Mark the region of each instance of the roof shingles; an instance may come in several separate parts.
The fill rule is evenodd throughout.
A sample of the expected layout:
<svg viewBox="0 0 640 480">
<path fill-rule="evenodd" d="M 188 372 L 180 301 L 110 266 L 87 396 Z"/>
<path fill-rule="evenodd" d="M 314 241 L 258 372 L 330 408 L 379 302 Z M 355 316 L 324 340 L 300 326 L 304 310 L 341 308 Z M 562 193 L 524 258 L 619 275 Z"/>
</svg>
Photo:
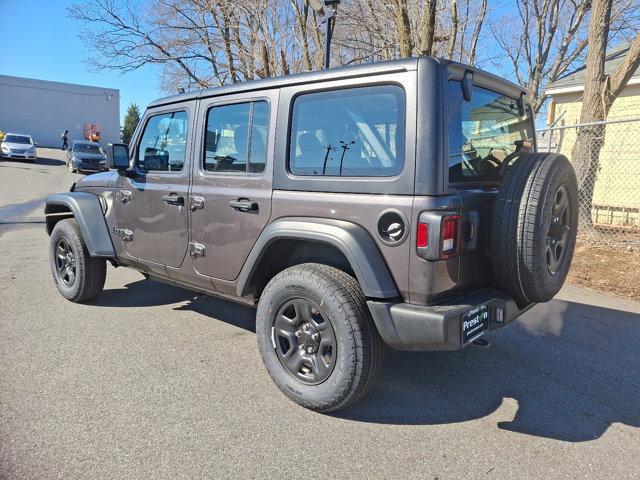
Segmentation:
<svg viewBox="0 0 640 480">
<path fill-rule="evenodd" d="M 583 86 L 585 79 L 585 72 L 586 68 L 584 65 L 563 76 L 554 82 L 547 84 L 547 90 L 575 86 Z M 605 64 L 605 74 L 612 74 L 620 65 L 623 61 L 630 47 L 630 42 L 626 42 L 621 44 L 607 53 Z M 634 73 L 631 78 L 640 77 L 640 66 Z"/>
</svg>

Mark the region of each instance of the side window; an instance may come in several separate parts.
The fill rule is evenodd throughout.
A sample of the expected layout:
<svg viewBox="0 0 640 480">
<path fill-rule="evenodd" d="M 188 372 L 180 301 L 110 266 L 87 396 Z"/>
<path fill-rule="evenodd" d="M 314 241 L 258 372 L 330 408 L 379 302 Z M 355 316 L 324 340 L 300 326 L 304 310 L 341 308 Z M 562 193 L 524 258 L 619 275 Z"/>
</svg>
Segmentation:
<svg viewBox="0 0 640 480">
<path fill-rule="evenodd" d="M 298 175 L 354 176 L 392 176 L 401 172 L 404 161 L 405 115 L 405 96 L 401 86 L 385 85 L 305 94 L 298 97 L 294 101 L 289 153 L 289 168 L 292 173 Z"/>
<path fill-rule="evenodd" d="M 184 111 L 165 113 L 149 117 L 140 141 L 137 152 L 137 166 L 144 171 L 181 171 L 185 162 L 188 119 L 188 114 Z"/>
<path fill-rule="evenodd" d="M 210 108 L 207 115 L 205 139 L 205 151 L 203 163 L 204 170 L 215 172 L 232 172 L 259 173 L 263 172 L 266 164 L 269 114 L 269 104 L 265 101 L 254 102 L 226 105 Z"/>
</svg>

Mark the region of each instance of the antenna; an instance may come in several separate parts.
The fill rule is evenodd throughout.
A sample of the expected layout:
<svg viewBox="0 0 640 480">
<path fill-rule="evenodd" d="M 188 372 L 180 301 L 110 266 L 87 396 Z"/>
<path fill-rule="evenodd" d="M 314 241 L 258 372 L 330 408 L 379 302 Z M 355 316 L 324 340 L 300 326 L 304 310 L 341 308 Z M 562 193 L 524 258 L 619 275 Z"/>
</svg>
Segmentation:
<svg viewBox="0 0 640 480">
<path fill-rule="evenodd" d="M 322 15 L 319 25 L 323 27 L 325 35 L 324 69 L 328 69 L 330 65 L 330 50 L 334 24 L 335 20 L 334 19 L 337 13 L 337 9 L 341 1 L 342 0 L 305 0 L 309 5 L 318 15 Z"/>
</svg>

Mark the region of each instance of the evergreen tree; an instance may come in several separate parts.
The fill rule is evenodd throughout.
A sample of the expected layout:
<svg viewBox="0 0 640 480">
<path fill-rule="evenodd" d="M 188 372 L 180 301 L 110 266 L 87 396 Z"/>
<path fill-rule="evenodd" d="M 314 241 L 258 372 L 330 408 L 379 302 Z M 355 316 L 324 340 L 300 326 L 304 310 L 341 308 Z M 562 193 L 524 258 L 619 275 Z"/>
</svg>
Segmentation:
<svg viewBox="0 0 640 480">
<path fill-rule="evenodd" d="M 136 127 L 140 120 L 140 111 L 138 106 L 134 102 L 128 107 L 124 122 L 122 129 L 122 141 L 128 144 L 130 141 L 134 131 Z"/>
</svg>

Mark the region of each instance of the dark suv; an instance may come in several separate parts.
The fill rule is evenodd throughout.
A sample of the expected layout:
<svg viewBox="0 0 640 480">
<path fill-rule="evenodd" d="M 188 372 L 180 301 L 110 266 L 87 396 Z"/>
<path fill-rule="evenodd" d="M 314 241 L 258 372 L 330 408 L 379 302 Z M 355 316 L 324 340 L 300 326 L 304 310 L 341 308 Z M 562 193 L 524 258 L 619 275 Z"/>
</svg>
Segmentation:
<svg viewBox="0 0 640 480">
<path fill-rule="evenodd" d="M 337 410 L 359 400 L 372 384 L 380 368 L 385 343 L 398 350 L 457 350 L 477 341 L 486 332 L 509 323 L 535 303 L 549 301 L 563 285 L 575 245 L 577 185 L 573 169 L 564 156 L 536 152 L 533 116 L 524 90 L 500 78 L 465 65 L 427 58 L 417 58 L 349 67 L 226 86 L 164 98 L 151 103 L 129 145 L 109 144 L 106 163 L 113 171 L 83 177 L 69 192 L 48 196 L 45 209 L 53 276 L 61 295 L 74 302 L 88 302 L 103 290 L 107 263 L 134 268 L 146 277 L 201 292 L 257 305 L 256 333 L 262 358 L 275 383 L 291 400 L 317 411 Z"/>
</svg>

